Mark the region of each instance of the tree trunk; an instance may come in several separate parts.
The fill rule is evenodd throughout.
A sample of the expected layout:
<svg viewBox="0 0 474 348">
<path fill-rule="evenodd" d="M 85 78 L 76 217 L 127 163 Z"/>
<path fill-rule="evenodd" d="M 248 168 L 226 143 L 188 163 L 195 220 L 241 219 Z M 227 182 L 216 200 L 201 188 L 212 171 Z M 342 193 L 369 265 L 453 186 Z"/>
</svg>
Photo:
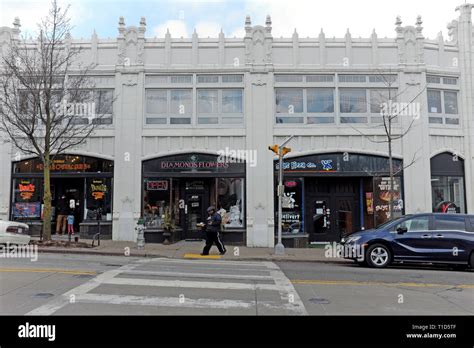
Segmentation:
<svg viewBox="0 0 474 348">
<path fill-rule="evenodd" d="M 43 202 L 44 206 L 43 215 L 43 240 L 47 241 L 51 240 L 51 228 L 52 206 L 52 200 L 50 178 L 50 167 L 51 161 L 49 153 L 45 153 L 44 160 L 44 172 L 43 170 L 44 177 L 44 193 Z"/>
<path fill-rule="evenodd" d="M 393 166 L 392 145 L 391 139 L 390 137 L 388 142 L 389 154 L 389 172 L 390 176 L 389 199 L 389 219 L 393 219 L 393 210 L 394 190 L 394 177 Z"/>
</svg>

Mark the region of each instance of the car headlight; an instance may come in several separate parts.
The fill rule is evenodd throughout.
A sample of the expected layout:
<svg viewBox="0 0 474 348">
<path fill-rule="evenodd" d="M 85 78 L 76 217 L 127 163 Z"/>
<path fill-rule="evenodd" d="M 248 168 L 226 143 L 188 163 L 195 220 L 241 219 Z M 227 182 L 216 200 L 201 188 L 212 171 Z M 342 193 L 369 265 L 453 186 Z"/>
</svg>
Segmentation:
<svg viewBox="0 0 474 348">
<path fill-rule="evenodd" d="M 350 243 L 358 241 L 361 237 L 362 236 L 353 236 L 355 237 L 350 237 L 347 239 L 347 243 Z"/>
</svg>

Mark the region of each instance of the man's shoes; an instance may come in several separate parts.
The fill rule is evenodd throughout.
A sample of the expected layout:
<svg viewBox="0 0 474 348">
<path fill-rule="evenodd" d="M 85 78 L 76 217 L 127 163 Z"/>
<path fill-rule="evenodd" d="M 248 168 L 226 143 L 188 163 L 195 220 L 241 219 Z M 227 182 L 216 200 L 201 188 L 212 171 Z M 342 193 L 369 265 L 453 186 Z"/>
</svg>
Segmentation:
<svg viewBox="0 0 474 348">
<path fill-rule="evenodd" d="M 227 250 L 225 248 L 223 252 L 220 252 L 220 255 L 225 255 L 225 254 Z"/>
</svg>

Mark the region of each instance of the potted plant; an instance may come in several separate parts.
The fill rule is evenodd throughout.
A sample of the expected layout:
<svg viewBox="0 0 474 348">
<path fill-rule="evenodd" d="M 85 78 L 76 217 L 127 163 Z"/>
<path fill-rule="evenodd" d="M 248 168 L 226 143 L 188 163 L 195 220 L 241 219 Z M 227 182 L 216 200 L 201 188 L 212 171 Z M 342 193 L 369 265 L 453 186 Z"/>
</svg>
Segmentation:
<svg viewBox="0 0 474 348">
<path fill-rule="evenodd" d="M 170 240 L 169 240 L 173 233 L 173 232 L 176 228 L 176 227 L 172 218 L 170 208 L 166 208 L 164 215 L 162 217 L 163 221 L 161 226 L 164 230 L 163 235 L 164 239 L 163 244 L 167 245 L 170 244 Z"/>
</svg>

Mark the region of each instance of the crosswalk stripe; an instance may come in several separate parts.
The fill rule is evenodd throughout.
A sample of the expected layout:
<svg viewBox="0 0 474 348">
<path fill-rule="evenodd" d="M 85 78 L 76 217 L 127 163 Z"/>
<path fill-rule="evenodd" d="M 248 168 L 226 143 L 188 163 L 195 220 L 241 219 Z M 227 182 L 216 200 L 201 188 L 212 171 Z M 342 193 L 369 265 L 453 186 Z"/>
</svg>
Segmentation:
<svg viewBox="0 0 474 348">
<path fill-rule="evenodd" d="M 110 279 L 105 279 L 101 284 L 123 285 L 144 286 L 165 287 L 188 288 L 224 289 L 229 290 L 278 290 L 278 286 L 270 284 L 258 284 L 236 283 L 219 283 L 215 282 L 193 281 L 171 280 L 138 279 L 134 278 L 114 278 Z"/>
<path fill-rule="evenodd" d="M 191 260 L 185 259 L 180 259 L 158 258 L 150 258 L 152 259 L 140 260 L 142 264 L 148 264 L 156 262 L 174 264 L 185 264 L 200 265 L 207 264 L 214 265 L 241 266 L 251 266 L 257 269 L 266 269 L 266 267 L 259 262 L 235 261 L 223 260 L 222 259 L 218 260 L 214 260 L 210 261 L 202 259 Z"/>
<path fill-rule="evenodd" d="M 271 275 L 274 280 L 283 302 L 289 303 L 293 305 L 294 309 L 298 314 L 303 315 L 308 315 L 305 307 L 296 290 L 291 282 L 276 264 L 272 262 L 264 262 L 264 264 L 270 271 Z"/>
<path fill-rule="evenodd" d="M 84 294 L 92 290 L 101 285 L 103 281 L 109 278 L 112 278 L 119 274 L 125 270 L 130 270 L 137 266 L 137 264 L 129 264 L 121 267 L 115 270 L 111 270 L 101 274 L 85 283 L 76 287 L 52 300 L 44 305 L 37 308 L 25 314 L 26 315 L 32 315 L 45 316 L 53 314 L 60 309 L 71 303 L 71 296 L 75 297 L 79 295 Z"/>
<path fill-rule="evenodd" d="M 242 308 L 244 309 L 253 308 L 257 305 L 255 301 L 236 300 L 222 299 L 224 300 L 208 299 L 195 299 L 185 298 L 180 302 L 179 297 L 157 297 L 143 296 L 121 295 L 98 294 L 89 293 L 78 296 L 76 299 L 76 303 L 90 303 L 124 305 L 137 305 L 146 306 L 165 307 L 204 308 L 209 309 L 213 308 L 220 309 L 229 309 Z M 279 304 L 272 301 L 258 301 L 258 306 L 270 309 L 285 309 L 291 311 L 295 310 L 292 306 Z"/>
<path fill-rule="evenodd" d="M 76 300 L 76 302 L 94 303 L 103 303 L 121 305 L 137 305 L 162 307 L 176 307 L 199 308 L 217 308 L 221 309 L 240 308 L 251 308 L 255 305 L 254 301 L 233 300 L 193 299 L 184 298 L 181 303 L 179 297 L 156 297 L 140 296 L 120 295 L 98 294 L 93 294 L 92 293 L 80 295 Z"/>
<path fill-rule="evenodd" d="M 186 259 L 221 259 L 221 256 L 219 255 L 209 255 L 191 254 L 185 254 L 183 257 Z"/>
<path fill-rule="evenodd" d="M 173 272 L 148 271 L 139 270 L 125 271 L 121 274 L 135 274 L 139 275 L 162 276 L 187 277 L 188 278 L 209 278 L 214 279 L 218 278 L 225 279 L 231 279 L 254 280 L 274 280 L 270 275 L 240 275 L 232 274 L 210 273 L 205 273 Z"/>
</svg>

